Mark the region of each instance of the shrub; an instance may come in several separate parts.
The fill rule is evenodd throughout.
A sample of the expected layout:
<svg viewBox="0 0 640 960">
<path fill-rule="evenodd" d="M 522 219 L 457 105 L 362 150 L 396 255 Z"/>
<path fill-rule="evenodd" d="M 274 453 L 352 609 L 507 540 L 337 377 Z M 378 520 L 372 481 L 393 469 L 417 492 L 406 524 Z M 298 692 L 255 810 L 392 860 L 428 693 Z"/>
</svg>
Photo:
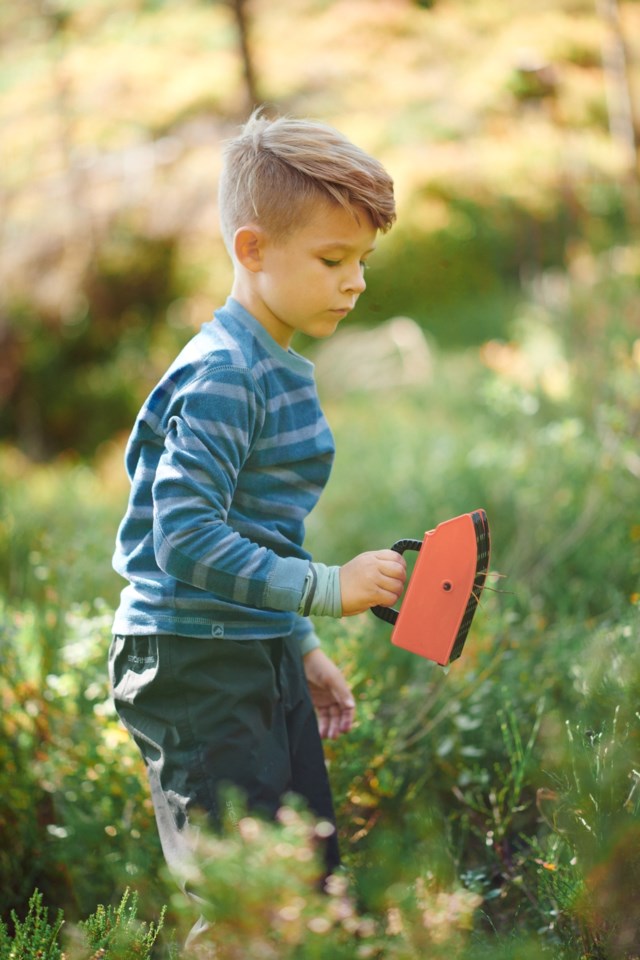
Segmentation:
<svg viewBox="0 0 640 960">
<path fill-rule="evenodd" d="M 164 915 L 162 911 L 158 922 L 145 923 L 137 920 L 138 896 L 127 889 L 117 907 L 98 906 L 94 913 L 63 938 L 64 913 L 59 909 L 52 923 L 49 919 L 49 911 L 43 904 L 42 894 L 37 889 L 31 895 L 26 916 L 22 921 L 14 910 L 11 914 L 13 931 L 0 919 L 0 960 L 62 960 L 69 955 L 80 960 L 99 957 L 103 960 L 148 960 L 163 925 Z"/>
<path fill-rule="evenodd" d="M 119 724 L 109 700 L 105 667 L 112 613 L 107 609 L 91 616 L 88 607 L 74 609 L 50 619 L 51 612 L 26 606 L 21 613 L 5 608 L 1 613 L 7 630 L 2 650 L 0 745 L 5 761 L 0 767 L 0 809 L 8 828 L 0 857 L 0 915 L 8 915 L 9 908 L 24 905 L 34 886 L 38 886 L 49 903 L 61 904 L 69 915 L 86 915 L 99 900 L 109 900 L 113 890 L 135 881 L 153 908 L 165 896 L 157 878 L 161 856 L 142 763 L 134 746 Z"/>
<path fill-rule="evenodd" d="M 324 402 L 339 446 L 334 477 L 308 527 L 309 546 L 318 559 L 332 563 L 405 536 L 419 538 L 442 518 L 484 505 L 493 533 L 492 569 L 506 579 L 491 579 L 483 600 L 461 659 L 446 671 L 389 644 L 389 627 L 369 616 L 317 623 L 327 648 L 346 669 L 358 702 L 358 723 L 350 736 L 326 746 L 334 788 L 355 933 L 327 914 L 330 901 L 315 899 L 313 863 L 290 853 L 309 848 L 309 822 L 297 812 L 300 835 L 282 840 L 287 856 L 280 857 L 282 825 L 261 825 L 254 840 L 236 830 L 213 840 L 206 878 L 219 890 L 216 921 L 224 931 L 244 908 L 262 918 L 264 931 L 243 928 L 263 949 L 369 956 L 400 958 L 440 949 L 429 941 L 422 903 L 456 916 L 447 948 L 467 957 L 528 955 L 530 941 L 562 960 L 633 955 L 624 892 L 636 874 L 635 651 L 638 629 L 638 525 L 632 513 L 639 473 L 634 444 L 640 363 L 634 308 L 637 251 L 626 250 L 599 260 L 574 258 L 566 275 L 537 277 L 520 307 L 513 340 L 454 355 L 434 351 L 433 380 L 408 390 L 349 394 Z M 2 498 L 8 509 L 0 526 L 0 573 L 6 586 L 0 678 L 0 806 L 9 828 L 0 858 L 1 914 L 26 906 L 34 885 L 75 919 L 135 883 L 147 911 L 156 912 L 169 896 L 141 762 L 109 706 L 105 664 L 114 594 L 108 561 L 123 490 L 109 471 L 60 465 L 21 472 L 8 454 Z M 231 877 L 249 877 L 245 902 L 232 896 Z"/>
<path fill-rule="evenodd" d="M 350 960 L 354 957 L 385 957 L 391 960 L 408 960 L 419 955 L 442 957 L 463 946 L 480 898 L 461 888 L 445 890 L 429 872 L 412 876 L 407 885 L 398 883 L 392 864 L 380 865 L 381 881 L 386 884 L 385 895 L 375 915 L 358 908 L 348 875 L 340 871 L 329 878 L 323 891 L 319 884 L 322 874 L 317 845 L 332 825 L 312 820 L 293 799 L 279 811 L 277 822 L 267 823 L 246 815 L 237 797 L 227 800 L 228 817 L 225 831 L 219 837 L 202 830 L 189 884 L 203 900 L 202 910 L 211 927 L 196 942 L 198 955 L 234 960 L 252 956 L 275 960 L 332 957 Z M 192 921 L 193 906 L 187 909 L 184 898 L 175 896 L 173 905 Z"/>
</svg>

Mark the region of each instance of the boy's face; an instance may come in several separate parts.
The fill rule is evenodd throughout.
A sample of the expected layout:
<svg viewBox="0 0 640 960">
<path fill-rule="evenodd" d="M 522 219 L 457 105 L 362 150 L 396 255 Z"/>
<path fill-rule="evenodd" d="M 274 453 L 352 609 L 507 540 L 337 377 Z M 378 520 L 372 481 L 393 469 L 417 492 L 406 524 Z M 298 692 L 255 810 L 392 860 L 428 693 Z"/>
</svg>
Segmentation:
<svg viewBox="0 0 640 960">
<path fill-rule="evenodd" d="M 322 338 L 331 335 L 339 323 L 354 307 L 360 294 L 365 290 L 364 272 L 366 259 L 374 250 L 377 231 L 365 209 L 357 209 L 357 218 L 336 203 L 320 201 L 309 209 L 302 225 L 284 239 L 274 242 L 266 233 L 259 231 L 260 253 L 259 266 L 252 269 L 251 303 L 243 303 L 283 348 L 287 349 L 296 330 L 313 337 Z"/>
</svg>

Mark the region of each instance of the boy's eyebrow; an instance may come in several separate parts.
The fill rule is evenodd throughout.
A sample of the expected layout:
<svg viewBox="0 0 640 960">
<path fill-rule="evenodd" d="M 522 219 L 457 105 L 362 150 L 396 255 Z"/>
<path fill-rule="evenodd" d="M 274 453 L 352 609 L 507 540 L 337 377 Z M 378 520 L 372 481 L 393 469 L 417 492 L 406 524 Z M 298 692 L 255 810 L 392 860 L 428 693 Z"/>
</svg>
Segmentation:
<svg viewBox="0 0 640 960">
<path fill-rule="evenodd" d="M 357 245 L 346 243 L 342 241 L 332 242 L 324 243 L 318 246 L 318 251 L 343 250 L 348 252 L 357 250 L 358 249 Z M 364 251 L 361 255 L 365 256 L 375 251 L 376 245 L 374 244 Z"/>
</svg>

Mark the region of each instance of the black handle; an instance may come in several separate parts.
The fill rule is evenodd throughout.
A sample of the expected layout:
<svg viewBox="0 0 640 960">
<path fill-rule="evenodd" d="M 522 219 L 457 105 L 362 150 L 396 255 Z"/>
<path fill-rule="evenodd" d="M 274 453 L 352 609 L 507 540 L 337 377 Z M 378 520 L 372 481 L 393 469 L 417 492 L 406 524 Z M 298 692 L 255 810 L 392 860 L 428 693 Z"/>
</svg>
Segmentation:
<svg viewBox="0 0 640 960">
<path fill-rule="evenodd" d="M 370 607 L 372 613 L 380 619 L 388 623 L 392 624 L 396 623 L 399 612 L 396 608 L 377 605 Z M 424 541 L 412 539 L 402 539 L 393 544 L 391 549 L 401 554 L 408 550 L 412 550 L 419 551 Z"/>
</svg>

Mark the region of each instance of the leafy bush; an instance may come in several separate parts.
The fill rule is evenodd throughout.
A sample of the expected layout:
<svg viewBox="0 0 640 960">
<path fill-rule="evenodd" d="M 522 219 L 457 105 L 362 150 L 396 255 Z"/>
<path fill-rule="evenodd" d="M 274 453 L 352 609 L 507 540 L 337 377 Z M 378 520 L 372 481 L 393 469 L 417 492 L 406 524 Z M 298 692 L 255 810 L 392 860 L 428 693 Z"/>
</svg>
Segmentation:
<svg viewBox="0 0 640 960">
<path fill-rule="evenodd" d="M 29 909 L 24 921 L 20 920 L 15 911 L 12 911 L 13 935 L 11 935 L 6 924 L 0 919 L 0 960 L 12 960 L 18 956 L 21 960 L 36 960 L 41 957 L 45 960 L 61 960 L 62 952 L 59 937 L 63 922 L 63 913 L 59 910 L 53 924 L 49 922 L 48 909 L 43 906 L 42 895 L 36 889 L 29 900 Z"/>
<path fill-rule="evenodd" d="M 163 927 L 165 912 L 163 907 L 157 922 L 146 923 L 138 920 L 138 895 L 126 889 L 117 907 L 99 905 L 93 914 L 77 926 L 92 956 L 113 957 L 119 960 L 137 960 L 149 957 Z"/>
<path fill-rule="evenodd" d="M 52 924 L 49 919 L 49 911 L 43 904 L 42 894 L 37 889 L 31 896 L 25 918 L 21 920 L 14 909 L 11 914 L 13 933 L 0 918 L 0 960 L 62 960 L 70 954 L 76 960 L 100 957 L 109 960 L 148 960 L 163 925 L 164 913 L 160 915 L 159 921 L 148 924 L 137 920 L 138 896 L 127 889 L 117 907 L 98 906 L 94 914 L 80 924 L 64 941 L 63 935 L 64 913 L 59 909 Z"/>
<path fill-rule="evenodd" d="M 293 956 L 377 956 L 398 959 L 442 950 L 467 958 L 552 955 L 565 960 L 632 957 L 636 935 L 626 897 L 637 872 L 637 740 L 635 648 L 639 621 L 638 523 L 633 514 L 639 471 L 634 440 L 639 414 L 640 357 L 634 307 L 639 271 L 636 248 L 596 258 L 577 252 L 566 273 L 534 277 L 517 311 L 513 338 L 452 355 L 432 349 L 432 379 L 419 387 L 348 393 L 324 401 L 339 446 L 334 477 L 308 526 L 309 546 L 319 559 L 332 563 L 405 536 L 417 538 L 447 516 L 481 506 L 487 508 L 493 536 L 492 576 L 461 659 L 446 671 L 389 644 L 389 628 L 369 615 L 318 624 L 327 648 L 346 669 L 358 703 L 358 723 L 352 734 L 326 747 L 347 877 L 339 895 L 318 899 L 313 856 L 292 854 L 313 848 L 313 827 L 300 810 L 289 824 L 256 825 L 239 812 L 233 829 L 212 840 L 201 882 L 211 885 L 217 929 L 232 957 L 243 936 L 262 950 Z M 26 908 L 33 887 L 76 921 L 132 884 L 141 892 L 146 917 L 169 902 L 173 927 L 187 923 L 163 867 L 141 762 L 109 706 L 105 664 L 111 613 L 118 596 L 108 562 L 125 491 L 111 452 L 92 469 L 63 463 L 33 469 L 5 450 L 0 570 L 5 588 L 0 683 L 0 803 L 8 834 L 0 856 L 1 915 Z M 439 942 L 430 921 L 441 914 L 448 934 Z"/>
<path fill-rule="evenodd" d="M 324 888 L 320 887 L 322 869 L 317 845 L 334 828 L 325 822 L 314 822 L 297 804 L 295 798 L 280 809 L 276 823 L 267 823 L 246 815 L 238 798 L 230 794 L 226 827 L 221 836 L 213 836 L 202 830 L 189 884 L 203 900 L 202 911 L 210 926 L 199 938 L 198 951 L 205 951 L 209 943 L 220 960 L 238 960 L 249 955 L 269 958 L 374 957 L 386 957 L 390 960 L 408 960 L 427 951 L 429 956 L 440 957 L 463 946 L 480 898 L 461 888 L 445 890 L 429 872 L 413 876 L 407 885 L 396 883 L 386 894 L 375 915 L 359 910 L 348 875 L 341 870 L 328 879 Z M 176 909 L 192 922 L 193 906 L 188 910 L 183 897 L 173 899 Z"/>
<path fill-rule="evenodd" d="M 0 491 L 0 593 L 10 605 L 34 604 L 40 612 L 48 610 L 50 619 L 56 619 L 74 604 L 105 600 L 111 607 L 115 605 L 122 583 L 111 569 L 115 530 L 126 501 L 127 492 L 120 445 L 106 444 L 91 467 L 66 458 L 47 464 L 34 464 L 12 447 L 0 447 L 0 465 L 3 481 Z"/>
<path fill-rule="evenodd" d="M 146 790 L 144 772 L 138 754 L 118 722 L 108 697 L 106 664 L 111 618 L 108 608 L 90 616 L 88 606 L 52 615 L 53 608 L 41 610 L 27 605 L 19 612 L 4 608 L 1 612 L 6 632 L 2 651 L 0 749 L 4 761 L 0 767 L 0 809 L 7 831 L 0 858 L 0 915 L 7 915 L 10 907 L 23 905 L 36 885 L 48 900 L 64 907 L 68 913 L 86 915 L 99 900 L 109 899 L 113 890 L 133 881 L 155 905 L 165 895 L 155 878 L 161 860 L 153 813 Z"/>
</svg>

